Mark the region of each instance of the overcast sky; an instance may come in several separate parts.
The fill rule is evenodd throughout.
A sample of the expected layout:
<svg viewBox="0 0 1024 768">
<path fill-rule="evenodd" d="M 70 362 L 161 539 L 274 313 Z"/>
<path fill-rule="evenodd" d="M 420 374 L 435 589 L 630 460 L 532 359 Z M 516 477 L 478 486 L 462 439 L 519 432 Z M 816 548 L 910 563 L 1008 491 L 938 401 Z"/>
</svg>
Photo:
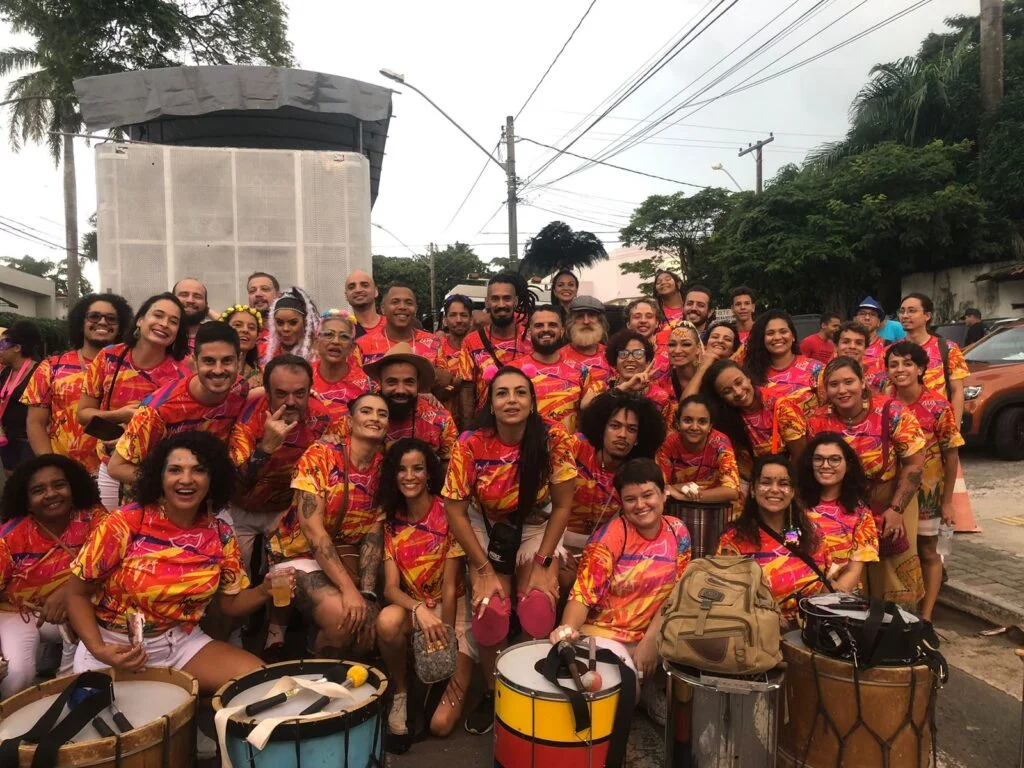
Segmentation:
<svg viewBox="0 0 1024 768">
<path fill-rule="evenodd" d="M 381 4 L 292 0 L 290 6 L 290 35 L 300 67 L 387 85 L 377 70 L 391 68 L 429 95 L 485 146 L 495 146 L 507 114 L 516 114 L 591 0 L 520 0 L 514 4 L 485 0 L 393 1 L 383 13 Z M 727 175 L 710 167 L 720 161 L 744 189 L 754 187 L 753 157 L 737 157 L 738 149 L 773 132 L 776 141 L 765 149 L 765 179 L 786 163 L 801 161 L 809 147 L 841 137 L 847 125 L 849 104 L 875 63 L 913 54 L 927 32 L 942 30 L 946 16 L 978 13 L 978 0 L 932 0 L 920 8 L 836 52 L 770 82 L 714 101 L 682 122 L 609 160 L 614 164 L 697 185 L 731 186 Z M 486 161 L 485 156 L 418 95 L 406 89 L 396 97 L 374 221 L 396 235 L 373 229 L 373 252 L 398 257 L 409 252 L 397 239 L 421 253 L 428 243 L 469 242 L 484 259 L 508 254 L 503 172 L 491 163 L 464 207 L 454 215 Z M 824 50 L 917 3 L 908 0 L 741 0 L 649 81 L 575 143 L 569 151 L 592 157 L 652 113 L 659 117 L 678 91 L 689 97 L 779 33 L 788 34 L 694 101 L 719 95 L 747 79 L 752 82 Z M 518 136 L 564 147 L 566 132 L 606 107 L 605 99 L 716 4 L 703 0 L 598 0 L 516 124 Z M 525 187 L 519 209 L 520 252 L 528 237 L 554 218 L 597 233 L 611 250 L 632 208 L 648 195 L 697 189 L 596 165 L 548 188 Z M 16 155 L 3 140 L 0 149 L 0 216 L 60 247 L 63 243 L 62 176 L 43 148 L 29 146 Z M 77 158 L 80 228 L 96 208 L 92 150 L 79 140 Z M 61 250 L 0 232 L 0 255 L 62 258 Z M 553 153 L 524 141 L 516 146 L 517 176 L 528 180 Z M 535 180 L 543 184 L 573 170 L 583 161 L 564 155 Z M 31 40 L 0 29 L 0 47 L 31 44 Z M 8 121 L 0 114 L 0 135 L 6 138 Z M 729 56 L 706 76 L 705 70 Z"/>
</svg>

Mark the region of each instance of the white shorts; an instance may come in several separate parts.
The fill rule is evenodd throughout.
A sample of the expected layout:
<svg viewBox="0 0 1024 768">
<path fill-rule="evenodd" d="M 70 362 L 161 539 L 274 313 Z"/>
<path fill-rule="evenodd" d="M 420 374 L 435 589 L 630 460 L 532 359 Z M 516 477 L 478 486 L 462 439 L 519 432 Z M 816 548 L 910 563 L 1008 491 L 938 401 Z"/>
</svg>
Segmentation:
<svg viewBox="0 0 1024 768">
<path fill-rule="evenodd" d="M 322 568 L 316 560 L 312 558 L 297 558 L 284 561 L 271 565 L 268 571 L 268 575 L 284 569 L 291 568 L 306 573 L 312 573 L 318 571 L 322 571 Z"/>
<path fill-rule="evenodd" d="M 120 482 L 114 479 L 109 475 L 108 468 L 106 463 L 101 463 L 98 469 L 97 478 L 97 484 L 100 495 L 101 502 L 108 511 L 112 511 L 116 509 L 120 506 L 119 502 Z"/>
<path fill-rule="evenodd" d="M 936 517 L 925 520 L 919 518 L 917 532 L 917 537 L 937 537 L 939 534 L 939 529 L 941 522 L 941 517 Z"/>
<path fill-rule="evenodd" d="M 522 527 L 522 537 L 516 560 L 517 566 L 530 562 L 538 552 L 546 531 L 547 521 L 538 524 L 525 523 Z M 489 543 L 489 538 L 482 515 L 475 505 L 471 504 L 468 513 L 471 526 L 481 546 L 486 553 Z M 566 554 L 561 537 L 552 556 L 559 557 Z"/>
<path fill-rule="evenodd" d="M 190 633 L 179 627 L 175 627 L 159 635 L 144 638 L 143 643 L 147 656 L 146 667 L 167 667 L 180 670 L 212 640 L 200 627 L 196 626 Z M 79 673 L 90 670 L 106 668 L 108 665 L 98 660 L 89 652 L 84 643 L 79 643 L 74 662 L 74 673 Z M 102 639 L 106 644 L 130 645 L 128 635 L 112 632 L 100 626 L 99 630 Z"/>
</svg>

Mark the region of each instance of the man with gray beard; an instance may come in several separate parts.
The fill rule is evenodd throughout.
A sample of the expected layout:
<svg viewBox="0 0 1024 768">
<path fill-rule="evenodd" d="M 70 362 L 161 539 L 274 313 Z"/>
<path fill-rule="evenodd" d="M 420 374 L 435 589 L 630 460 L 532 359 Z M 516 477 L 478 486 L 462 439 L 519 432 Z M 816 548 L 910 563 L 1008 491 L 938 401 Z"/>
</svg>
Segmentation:
<svg viewBox="0 0 1024 768">
<path fill-rule="evenodd" d="M 566 332 L 570 344 L 561 350 L 566 359 L 588 367 L 592 378 L 599 381 L 607 380 L 613 374 L 605 356 L 605 344 L 608 334 L 608 323 L 606 318 L 604 305 L 593 296 L 580 295 L 571 302 Z"/>
</svg>

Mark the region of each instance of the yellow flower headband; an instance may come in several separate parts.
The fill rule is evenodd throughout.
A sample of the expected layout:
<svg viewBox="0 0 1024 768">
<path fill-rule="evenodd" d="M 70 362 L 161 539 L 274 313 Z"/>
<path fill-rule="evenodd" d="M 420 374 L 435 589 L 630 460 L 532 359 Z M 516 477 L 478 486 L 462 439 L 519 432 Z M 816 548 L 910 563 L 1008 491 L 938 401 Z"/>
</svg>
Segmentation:
<svg viewBox="0 0 1024 768">
<path fill-rule="evenodd" d="M 263 323 L 263 316 L 257 309 L 245 304 L 237 304 L 227 308 L 218 318 L 221 322 L 227 322 L 230 316 L 238 312 L 247 312 L 255 318 L 257 322 L 258 329 L 262 329 Z"/>
</svg>

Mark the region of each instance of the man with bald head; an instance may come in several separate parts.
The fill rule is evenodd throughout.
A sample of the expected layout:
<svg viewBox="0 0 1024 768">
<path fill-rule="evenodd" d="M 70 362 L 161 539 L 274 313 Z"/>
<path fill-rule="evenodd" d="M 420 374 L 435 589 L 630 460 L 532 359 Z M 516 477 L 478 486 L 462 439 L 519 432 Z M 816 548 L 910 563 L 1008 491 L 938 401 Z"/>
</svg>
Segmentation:
<svg viewBox="0 0 1024 768">
<path fill-rule="evenodd" d="M 204 322 L 209 319 L 209 310 L 206 287 L 197 279 L 190 277 L 178 281 L 174 286 L 172 291 L 182 304 L 185 311 L 183 320 L 188 330 L 190 350 L 194 351 L 194 340 L 199 327 Z"/>
<path fill-rule="evenodd" d="M 372 276 L 361 270 L 353 271 L 345 280 L 345 296 L 352 309 L 357 321 L 355 327 L 355 334 L 356 338 L 378 329 L 385 320 L 376 310 L 375 302 L 379 294 Z"/>
</svg>

